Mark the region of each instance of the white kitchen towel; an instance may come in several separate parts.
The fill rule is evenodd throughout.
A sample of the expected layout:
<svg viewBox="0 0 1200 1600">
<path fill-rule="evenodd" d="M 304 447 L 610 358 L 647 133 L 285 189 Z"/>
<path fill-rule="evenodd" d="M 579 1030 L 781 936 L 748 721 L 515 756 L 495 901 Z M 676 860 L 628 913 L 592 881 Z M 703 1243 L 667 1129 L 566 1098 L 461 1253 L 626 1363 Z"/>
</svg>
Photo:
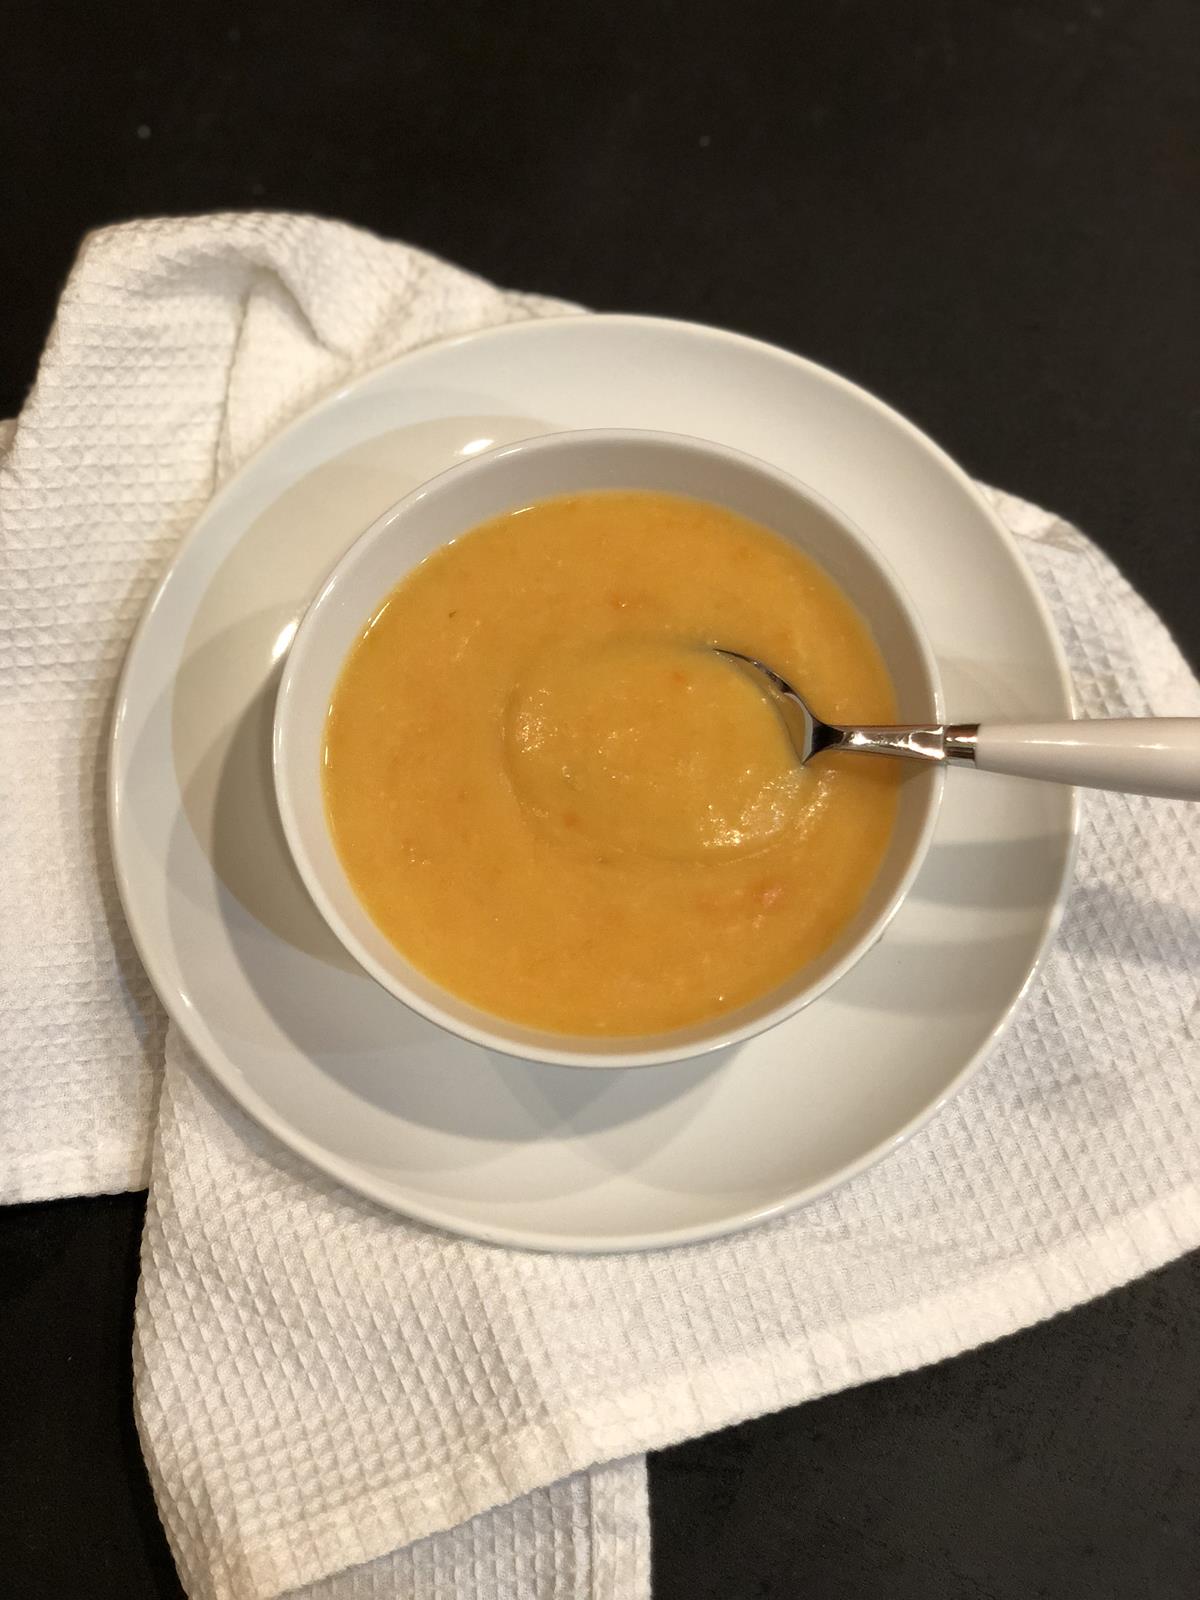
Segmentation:
<svg viewBox="0 0 1200 1600">
<path fill-rule="evenodd" d="M 738 1238 L 657 1255 L 585 1260 L 497 1251 L 399 1221 L 314 1174 L 238 1113 L 169 1032 L 134 1351 L 139 1422 L 157 1495 L 190 1594 L 269 1597 L 301 1586 L 324 1600 L 441 1596 L 458 1600 L 633 1600 L 648 1588 L 643 1449 L 966 1348 L 1087 1298 L 1198 1243 L 1200 875 L 1196 814 L 1178 803 L 1090 797 L 1076 881 L 1060 938 L 1006 1042 L 941 1117 L 889 1160 L 808 1210 Z M 541 309 L 401 247 L 314 219 L 253 216 L 133 225 L 90 240 L 67 289 L 37 387 L 4 454 L 0 785 L 6 862 L 19 861 L 0 923 L 6 1051 L 0 1164 L 9 1197 L 126 1186 L 142 1175 L 162 1023 L 122 933 L 106 872 L 96 755 L 118 658 L 133 617 L 170 548 L 224 474 L 285 418 L 346 375 L 433 336 Z M 998 495 L 1055 612 L 1086 714 L 1200 714 L 1200 690 L 1159 623 L 1090 544 L 1055 518 Z"/>
<path fill-rule="evenodd" d="M 155 1154 L 134 1355 L 139 1419 L 154 1484 L 190 1594 L 270 1597 L 361 1562 L 369 1564 L 313 1591 L 335 1600 L 376 1593 L 410 1597 L 500 1595 L 493 1565 L 453 1565 L 464 1537 L 534 1557 L 545 1484 L 570 1497 L 571 1559 L 545 1561 L 514 1595 L 629 1600 L 646 1592 L 641 1462 L 621 1458 L 832 1390 L 940 1359 L 1081 1302 L 1200 1243 L 1200 1014 L 1200 817 L 1184 804 L 1095 794 L 1087 797 L 1077 873 L 1060 936 L 1009 1034 L 980 1072 L 931 1125 L 883 1163 L 806 1210 L 739 1237 L 657 1254 L 588 1259 L 505 1252 L 402 1222 L 320 1177 L 240 1114 L 172 1032 Z M 1200 714 L 1200 689 L 1162 627 L 1094 546 L 1060 521 L 1007 496 L 992 497 L 1037 573 L 1066 645 L 1084 714 Z M 429 1588 L 404 1550 L 444 1572 Z M 607 1480 L 587 1467 L 613 1461 Z"/>
</svg>

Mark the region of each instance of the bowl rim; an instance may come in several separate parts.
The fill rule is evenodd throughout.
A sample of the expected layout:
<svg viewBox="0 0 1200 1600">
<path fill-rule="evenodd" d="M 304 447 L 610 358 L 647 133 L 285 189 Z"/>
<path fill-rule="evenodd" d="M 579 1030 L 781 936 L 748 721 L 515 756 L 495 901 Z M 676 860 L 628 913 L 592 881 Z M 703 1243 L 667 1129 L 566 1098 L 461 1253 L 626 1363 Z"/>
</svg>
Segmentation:
<svg viewBox="0 0 1200 1600">
<path fill-rule="evenodd" d="M 602 446 L 656 445 L 687 449 L 752 471 L 819 509 L 878 569 L 907 623 L 932 692 L 935 721 L 946 721 L 940 671 L 920 618 L 892 566 L 865 533 L 829 499 L 794 476 L 748 453 L 701 437 L 661 430 L 597 428 L 559 431 L 511 442 L 455 463 L 422 482 L 382 512 L 344 551 L 304 610 L 290 644 L 274 702 L 272 737 L 272 775 L 277 807 L 289 851 L 306 890 L 328 927 L 360 968 L 395 999 L 440 1028 L 472 1044 L 520 1060 L 567 1067 L 608 1070 L 669 1064 L 708 1056 L 765 1033 L 829 991 L 879 941 L 906 898 L 923 863 L 936 827 L 945 785 L 944 764 L 927 768 L 929 794 L 924 817 L 904 871 L 884 908 L 843 955 L 821 978 L 752 1020 L 724 1028 L 715 1017 L 711 1036 L 684 1046 L 670 1044 L 671 1033 L 662 1033 L 663 1045 L 624 1051 L 612 1048 L 622 1036 L 598 1036 L 595 1049 L 514 1042 L 512 1038 L 453 1015 L 409 987 L 365 949 L 329 898 L 307 849 L 292 794 L 292 716 L 298 699 L 295 686 L 332 595 L 365 554 L 429 497 L 446 491 L 469 477 L 488 475 L 503 461 L 514 457 L 568 451 L 583 444 Z M 496 1014 L 497 1028 L 523 1026 Z M 428 982 L 454 1000 L 453 992 L 430 977 Z M 396 581 L 401 582 L 420 563 L 412 563 Z M 562 1038 L 578 1041 L 581 1035 L 562 1034 Z"/>
</svg>

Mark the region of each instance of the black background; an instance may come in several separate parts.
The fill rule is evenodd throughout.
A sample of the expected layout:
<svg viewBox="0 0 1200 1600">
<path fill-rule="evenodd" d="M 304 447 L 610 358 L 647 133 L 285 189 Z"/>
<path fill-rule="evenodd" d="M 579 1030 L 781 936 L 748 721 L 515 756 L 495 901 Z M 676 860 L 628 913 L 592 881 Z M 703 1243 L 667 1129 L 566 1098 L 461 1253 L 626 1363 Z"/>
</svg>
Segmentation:
<svg viewBox="0 0 1200 1600">
<path fill-rule="evenodd" d="M 1200 8 L 1186 0 L 876 0 L 872 3 L 390 4 L 362 0 L 16 5 L 0 13 L 0 148 L 10 196 L 0 216 L 0 415 L 19 409 L 78 240 L 89 227 L 134 215 L 258 206 L 331 214 L 428 247 L 499 281 L 597 306 L 709 320 L 780 342 L 855 378 L 910 415 L 978 476 L 1053 506 L 1096 537 L 1200 657 L 1200 386 Z M 659 1455 L 651 1464 L 657 1600 L 959 1600 L 1200 1595 L 1200 1258 L 1193 1256 L 1096 1304 L 948 1364 L 814 1403 Z M 129 1341 L 142 1197 L 122 1196 L 0 1212 L 0 1594 L 19 1600 L 134 1600 L 180 1593 L 146 1482 L 130 1414 Z"/>
</svg>

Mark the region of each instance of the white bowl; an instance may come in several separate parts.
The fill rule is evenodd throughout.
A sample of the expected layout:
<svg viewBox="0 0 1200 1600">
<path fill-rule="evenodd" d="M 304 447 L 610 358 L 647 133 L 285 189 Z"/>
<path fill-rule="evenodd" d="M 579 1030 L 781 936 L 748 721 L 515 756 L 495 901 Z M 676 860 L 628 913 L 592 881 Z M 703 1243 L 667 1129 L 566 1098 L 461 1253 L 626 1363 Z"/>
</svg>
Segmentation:
<svg viewBox="0 0 1200 1600">
<path fill-rule="evenodd" d="M 495 450 L 449 469 L 401 500 L 360 536 L 334 569 L 298 626 L 280 685 L 274 724 L 274 779 L 283 827 L 299 872 L 326 922 L 357 962 L 391 994 L 433 1022 L 475 1044 L 528 1059 L 574 1066 L 621 1068 L 664 1063 L 729 1047 L 780 1022 L 827 990 L 877 941 L 909 889 L 931 840 L 943 786 L 942 767 L 915 768 L 901 787 L 897 818 L 887 853 L 862 906 L 827 950 L 761 999 L 709 1021 L 654 1035 L 606 1038 L 534 1030 L 471 1005 L 427 977 L 395 948 L 369 917 L 344 872 L 327 826 L 320 775 L 326 711 L 345 658 L 384 595 L 433 551 L 489 518 L 554 495 L 617 488 L 670 492 L 720 504 L 774 530 L 814 558 L 851 597 L 871 628 L 894 680 L 900 721 L 943 722 L 940 679 L 924 633 L 895 576 L 861 532 L 819 495 L 761 461 L 713 443 L 669 434 L 628 431 L 584 431 L 543 436 Z"/>
</svg>

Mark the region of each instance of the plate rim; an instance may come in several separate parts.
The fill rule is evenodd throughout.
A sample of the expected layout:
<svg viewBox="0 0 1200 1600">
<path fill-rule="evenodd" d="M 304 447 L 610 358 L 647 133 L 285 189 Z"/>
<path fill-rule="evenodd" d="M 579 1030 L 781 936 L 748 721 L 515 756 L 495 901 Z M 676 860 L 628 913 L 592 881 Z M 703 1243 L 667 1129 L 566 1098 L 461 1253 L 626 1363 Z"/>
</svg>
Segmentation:
<svg viewBox="0 0 1200 1600">
<path fill-rule="evenodd" d="M 247 1116 L 320 1172 L 397 1216 L 488 1244 L 547 1253 L 598 1255 L 673 1248 L 726 1237 L 781 1217 L 841 1188 L 912 1138 L 964 1087 L 1006 1032 L 1054 942 L 1069 896 L 1078 849 L 1080 810 L 1079 790 L 1067 787 L 1066 846 L 1053 895 L 1046 901 L 1036 947 L 1023 977 L 986 1036 L 935 1097 L 892 1134 L 876 1143 L 835 1174 L 765 1205 L 750 1207 L 713 1221 L 636 1233 L 583 1239 L 527 1228 L 465 1220 L 423 1201 L 400 1205 L 385 1183 L 319 1145 L 292 1125 L 234 1067 L 215 1064 L 202 1036 L 209 1031 L 181 985 L 167 976 L 138 923 L 132 886 L 121 855 L 122 776 L 129 689 L 147 635 L 180 563 L 263 457 L 324 413 L 409 361 L 439 350 L 571 324 L 631 327 L 643 331 L 666 330 L 754 351 L 793 365 L 821 383 L 831 383 L 902 431 L 967 493 L 1005 553 L 1036 614 L 1057 670 L 1057 685 L 1072 716 L 1078 710 L 1069 665 L 1046 600 L 1013 536 L 967 472 L 917 425 L 870 391 L 826 366 L 763 339 L 684 319 L 578 310 L 519 318 L 431 340 L 366 368 L 316 400 L 263 440 L 219 487 L 171 553 L 144 606 L 127 645 L 118 676 L 106 752 L 106 815 L 111 860 L 122 911 L 137 953 L 160 1003 L 207 1071 Z"/>
</svg>

